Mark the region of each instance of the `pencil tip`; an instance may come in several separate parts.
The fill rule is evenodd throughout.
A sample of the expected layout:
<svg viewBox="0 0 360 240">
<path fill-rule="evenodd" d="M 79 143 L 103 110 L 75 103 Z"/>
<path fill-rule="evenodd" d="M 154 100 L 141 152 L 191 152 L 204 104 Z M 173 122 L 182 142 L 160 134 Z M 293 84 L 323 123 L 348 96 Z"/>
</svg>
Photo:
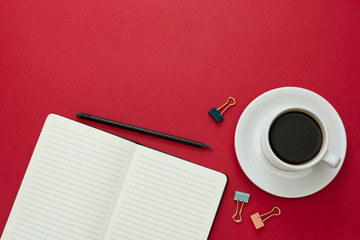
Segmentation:
<svg viewBox="0 0 360 240">
<path fill-rule="evenodd" d="M 202 147 L 204 148 L 213 149 L 213 148 L 204 144 L 203 145 Z"/>
</svg>

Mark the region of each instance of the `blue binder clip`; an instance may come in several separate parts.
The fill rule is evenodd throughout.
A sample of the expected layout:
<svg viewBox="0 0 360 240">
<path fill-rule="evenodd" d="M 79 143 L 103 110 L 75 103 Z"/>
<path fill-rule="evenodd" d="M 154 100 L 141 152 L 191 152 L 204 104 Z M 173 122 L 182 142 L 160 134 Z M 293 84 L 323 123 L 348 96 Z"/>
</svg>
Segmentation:
<svg viewBox="0 0 360 240">
<path fill-rule="evenodd" d="M 234 200 L 238 201 L 237 202 L 237 205 L 235 214 L 232 217 L 233 221 L 238 223 L 242 221 L 241 213 L 243 208 L 243 206 L 245 202 L 248 203 L 250 195 L 250 194 L 237 191 L 235 191 Z M 239 212 L 238 210 L 239 206 L 239 202 L 242 202 L 241 207 Z M 239 219 L 235 219 L 235 218 L 237 214 L 239 215 Z"/>
<path fill-rule="evenodd" d="M 223 118 L 223 113 L 231 106 L 235 105 L 236 103 L 235 99 L 233 97 L 229 97 L 226 103 L 224 104 L 220 107 L 216 109 L 215 107 L 209 111 L 209 113 L 218 124 Z M 220 114 L 219 110 L 223 108 L 223 107 L 227 106 L 226 107 Z M 229 103 L 230 100 L 233 100 L 233 103 Z"/>
</svg>

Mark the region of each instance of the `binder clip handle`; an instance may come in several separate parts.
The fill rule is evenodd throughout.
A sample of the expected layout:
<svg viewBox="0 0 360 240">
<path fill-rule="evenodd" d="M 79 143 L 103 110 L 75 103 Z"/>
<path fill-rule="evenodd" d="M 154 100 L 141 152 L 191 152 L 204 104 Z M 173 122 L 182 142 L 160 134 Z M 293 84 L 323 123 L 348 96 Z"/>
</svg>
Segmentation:
<svg viewBox="0 0 360 240">
<path fill-rule="evenodd" d="M 279 216 L 281 213 L 281 211 L 279 207 L 275 206 L 270 212 L 260 215 L 260 217 L 267 216 L 265 215 L 271 214 L 271 215 L 267 217 L 263 220 L 261 221 L 263 222 L 270 218 L 270 217 L 275 216 Z M 270 214 L 274 211 L 275 211 L 276 208 L 278 211 L 278 213 L 276 213 Z"/>
<path fill-rule="evenodd" d="M 238 199 L 237 201 L 237 205 L 235 214 L 232 216 L 233 221 L 237 223 L 241 222 L 242 220 L 242 219 L 241 215 L 244 203 L 244 202 L 243 200 L 241 206 L 240 211 L 238 211 L 239 203 Z M 236 219 L 237 213 L 239 217 L 239 219 Z"/>
<path fill-rule="evenodd" d="M 226 108 L 220 113 L 220 115 L 224 115 L 222 114 L 230 107 L 236 104 L 236 100 L 232 97 L 229 97 L 227 101 L 227 102 L 217 109 L 217 111 L 218 111 L 224 107 Z M 234 101 L 231 103 L 230 102 L 229 104 L 230 100 Z"/>
</svg>

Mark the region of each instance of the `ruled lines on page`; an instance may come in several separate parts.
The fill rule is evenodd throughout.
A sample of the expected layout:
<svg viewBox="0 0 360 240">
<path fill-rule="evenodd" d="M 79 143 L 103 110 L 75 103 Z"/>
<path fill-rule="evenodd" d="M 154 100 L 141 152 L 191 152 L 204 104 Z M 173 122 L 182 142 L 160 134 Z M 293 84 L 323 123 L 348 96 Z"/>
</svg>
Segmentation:
<svg viewBox="0 0 360 240">
<path fill-rule="evenodd" d="M 131 146 L 125 141 L 117 137 L 63 118 L 59 119 L 55 117 L 54 121 L 49 121 L 47 127 L 43 131 L 41 138 L 32 159 L 30 172 L 26 177 L 26 188 L 19 196 L 20 200 L 16 202 L 16 215 L 9 239 L 82 239 L 93 240 L 102 239 L 123 181 L 132 153 Z"/>
<path fill-rule="evenodd" d="M 206 239 L 212 224 L 226 181 L 224 175 L 209 169 L 204 168 L 198 165 L 149 149 L 140 146 L 135 156 L 118 203 L 108 231 L 107 239 L 158 239 L 191 240 Z"/>
</svg>

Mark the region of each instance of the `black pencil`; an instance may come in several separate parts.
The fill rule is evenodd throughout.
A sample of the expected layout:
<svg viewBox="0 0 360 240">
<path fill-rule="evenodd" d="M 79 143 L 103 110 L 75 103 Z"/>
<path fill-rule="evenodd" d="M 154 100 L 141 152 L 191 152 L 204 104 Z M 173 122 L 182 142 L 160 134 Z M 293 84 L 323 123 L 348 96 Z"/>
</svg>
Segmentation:
<svg viewBox="0 0 360 240">
<path fill-rule="evenodd" d="M 156 131 L 143 128 L 123 123 L 103 118 L 84 113 L 78 112 L 77 117 L 89 120 L 106 124 L 138 132 L 158 137 L 166 139 L 185 144 L 201 148 L 212 148 L 200 142 L 195 141 L 184 138 L 179 137 L 172 135 L 167 134 Z"/>
</svg>

